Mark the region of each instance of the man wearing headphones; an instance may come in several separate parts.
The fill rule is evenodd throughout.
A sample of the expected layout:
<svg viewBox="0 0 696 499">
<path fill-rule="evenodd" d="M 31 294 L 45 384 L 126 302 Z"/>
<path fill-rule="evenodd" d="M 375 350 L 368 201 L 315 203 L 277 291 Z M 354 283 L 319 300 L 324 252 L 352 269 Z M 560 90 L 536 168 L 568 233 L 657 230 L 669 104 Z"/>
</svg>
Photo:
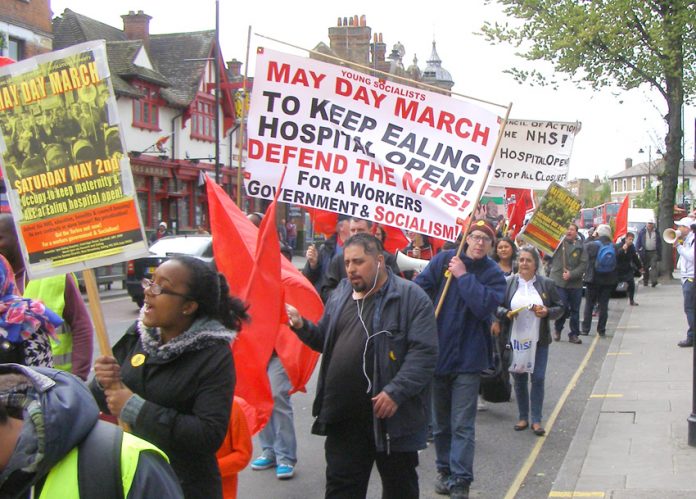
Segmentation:
<svg viewBox="0 0 696 499">
<path fill-rule="evenodd" d="M 429 403 L 429 385 L 437 357 L 436 325 L 432 305 L 427 295 L 412 283 L 396 276 L 385 264 L 379 241 L 369 233 L 359 233 L 350 237 L 344 245 L 343 256 L 347 277 L 340 282 L 326 304 L 323 316 L 316 325 L 302 318 L 296 309 L 286 304 L 290 325 L 299 338 L 311 348 L 323 354 L 313 412 L 316 419 L 312 429 L 313 433 L 326 436 L 326 497 L 365 497 L 372 467 L 376 461 L 382 482 L 384 498 L 405 499 L 418 498 L 417 451 L 426 447 L 426 408 Z"/>
</svg>

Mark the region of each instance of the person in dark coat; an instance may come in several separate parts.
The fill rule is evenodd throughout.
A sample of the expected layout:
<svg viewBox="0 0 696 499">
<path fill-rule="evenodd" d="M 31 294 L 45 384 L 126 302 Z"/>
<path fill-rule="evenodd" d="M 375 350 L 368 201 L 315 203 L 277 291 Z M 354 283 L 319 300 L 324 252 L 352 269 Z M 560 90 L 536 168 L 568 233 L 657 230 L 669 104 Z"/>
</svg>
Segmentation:
<svg viewBox="0 0 696 499">
<path fill-rule="evenodd" d="M 157 498 L 180 499 L 184 497 L 177 479 L 163 452 L 153 445 L 123 431 L 115 425 L 99 420 L 98 407 L 86 386 L 75 376 L 55 369 L 40 367 L 32 368 L 10 363 L 0 365 L 0 495 L 3 499 L 56 498 L 76 497 L 93 498 L 108 498 L 121 497 L 125 499 Z M 122 491 L 104 482 L 105 478 L 121 485 Z"/>
<path fill-rule="evenodd" d="M 565 306 L 553 281 L 539 274 L 540 259 L 536 250 L 529 245 L 520 249 L 518 258 L 519 273 L 508 277 L 505 297 L 503 303 L 496 311 L 496 321 L 493 326 L 493 334 L 502 334 L 509 341 L 514 330 L 516 338 L 529 338 L 529 344 L 512 345 L 513 353 L 511 370 L 515 385 L 515 391 L 519 415 L 518 423 L 513 427 L 517 431 L 526 430 L 530 424 L 530 401 L 531 403 L 531 426 L 534 433 L 539 436 L 543 436 L 545 431 L 541 424 L 545 376 L 551 338 L 551 322 L 562 316 L 565 311 Z M 532 366 L 516 363 L 516 353 L 528 348 L 534 348 L 534 362 Z M 531 393 L 527 388 L 531 377 Z"/>
<path fill-rule="evenodd" d="M 627 292 L 629 299 L 630 306 L 635 306 L 639 304 L 634 300 L 635 294 L 635 271 L 643 272 L 644 268 L 633 243 L 635 235 L 629 231 L 626 236 L 617 245 L 617 270 L 618 282 L 627 282 Z"/>
<path fill-rule="evenodd" d="M 657 286 L 658 278 L 658 264 L 661 259 L 661 254 L 662 238 L 657 232 L 654 221 L 650 220 L 639 232 L 636 242 L 636 249 L 640 258 L 643 263 L 643 285 L 647 286 L 650 281 L 653 288 Z"/>
<path fill-rule="evenodd" d="M 586 243 L 585 248 L 588 257 L 588 261 L 583 280 L 586 286 L 586 294 L 585 307 L 583 311 L 583 320 L 581 326 L 581 335 L 588 335 L 591 327 L 593 307 L 597 302 L 599 311 L 597 330 L 598 336 L 605 336 L 609 301 L 612 292 L 615 288 L 618 281 L 617 269 L 604 273 L 596 271 L 595 264 L 601 246 L 608 244 L 613 244 L 611 227 L 606 224 L 600 224 L 596 230 L 597 239 Z"/>
<path fill-rule="evenodd" d="M 500 268 L 488 255 L 495 241 L 495 229 L 483 219 L 471 223 L 462 255 L 457 255 L 457 250 L 444 250 L 437 254 L 417 277 L 414 282 L 422 287 L 437 304 L 448 276 L 452 274 L 452 282 L 437 320 L 438 329 L 439 355 L 433 381 L 434 435 L 438 476 L 435 485 L 435 492 L 459 499 L 468 497 L 470 485 L 474 478 L 473 471 L 475 448 L 475 424 L 481 371 L 490 368 L 493 363 L 492 351 L 493 347 L 490 330 L 494 313 L 502 302 L 505 290 L 505 278 Z"/>
<path fill-rule="evenodd" d="M 312 433 L 326 436 L 326 498 L 359 498 L 366 496 L 370 474 L 375 460 L 382 482 L 384 498 L 415 499 L 419 497 L 417 468 L 418 451 L 426 447 L 427 407 L 430 402 L 428 389 L 437 358 L 437 338 L 434 312 L 428 296 L 413 283 L 397 276 L 386 266 L 379 241 L 371 234 L 359 233 L 346 240 L 343 255 L 348 278 L 341 281 L 326 304 L 322 317 L 316 325 L 302 318 L 296 309 L 286 304 L 292 329 L 305 344 L 323 354 L 312 413 L 316 418 Z"/>
<path fill-rule="evenodd" d="M 145 302 L 139 319 L 114 346 L 114 357 L 101 356 L 95 362 L 95 378 L 90 387 L 102 410 L 128 424 L 134 434 L 158 446 L 170 457 L 172 466 L 180 480 L 186 498 L 222 498 L 221 479 L 215 455 L 227 432 L 235 384 L 234 362 L 229 345 L 247 317 L 246 308 L 238 299 L 230 298 L 226 279 L 200 260 L 185 256 L 176 256 L 160 265 L 151 280 L 143 280 Z"/>
</svg>

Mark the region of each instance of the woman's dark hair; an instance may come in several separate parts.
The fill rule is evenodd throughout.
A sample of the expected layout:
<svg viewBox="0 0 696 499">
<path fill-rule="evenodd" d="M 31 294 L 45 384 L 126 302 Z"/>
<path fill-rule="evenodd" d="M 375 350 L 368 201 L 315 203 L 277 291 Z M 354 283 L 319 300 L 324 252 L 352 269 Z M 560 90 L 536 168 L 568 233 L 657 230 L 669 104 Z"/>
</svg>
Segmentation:
<svg viewBox="0 0 696 499">
<path fill-rule="evenodd" d="M 237 331 L 241 330 L 242 322 L 248 320 L 247 307 L 241 300 L 235 297 L 231 297 L 229 287 L 225 277 L 213 269 L 210 265 L 203 261 L 189 256 L 179 255 L 171 258 L 188 268 L 190 276 L 188 283 L 188 296 L 198 303 L 198 308 L 193 318 L 206 317 L 216 319 L 228 328 Z"/>
<path fill-rule="evenodd" d="M 497 249 L 500 242 L 507 242 L 511 246 L 512 250 L 511 261 L 514 262 L 517 256 L 518 249 L 516 245 L 512 239 L 506 236 L 505 236 L 498 239 L 494 247 L 493 255 L 492 257 L 494 261 L 499 263 L 500 259 L 497 253 Z"/>
</svg>

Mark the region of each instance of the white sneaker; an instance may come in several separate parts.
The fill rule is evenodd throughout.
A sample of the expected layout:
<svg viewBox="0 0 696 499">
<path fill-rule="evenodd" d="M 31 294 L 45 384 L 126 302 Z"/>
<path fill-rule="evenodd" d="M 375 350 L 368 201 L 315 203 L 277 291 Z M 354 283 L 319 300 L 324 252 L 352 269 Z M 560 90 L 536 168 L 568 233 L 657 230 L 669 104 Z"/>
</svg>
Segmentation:
<svg viewBox="0 0 696 499">
<path fill-rule="evenodd" d="M 488 405 L 484 400 L 480 394 L 478 397 L 477 406 L 477 410 L 480 411 L 485 411 L 488 409 Z"/>
</svg>

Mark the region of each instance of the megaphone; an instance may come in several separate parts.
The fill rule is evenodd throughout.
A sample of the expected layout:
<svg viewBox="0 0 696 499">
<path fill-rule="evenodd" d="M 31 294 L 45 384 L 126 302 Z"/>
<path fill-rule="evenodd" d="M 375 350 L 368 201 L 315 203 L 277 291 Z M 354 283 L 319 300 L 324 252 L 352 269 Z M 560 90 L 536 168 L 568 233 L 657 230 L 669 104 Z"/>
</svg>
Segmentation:
<svg viewBox="0 0 696 499">
<path fill-rule="evenodd" d="M 669 244 L 673 244 L 678 241 L 681 237 L 681 235 L 679 232 L 672 228 L 668 228 L 663 231 L 663 232 L 662 236 L 664 241 Z"/>
<path fill-rule="evenodd" d="M 429 260 L 419 259 L 408 256 L 400 251 L 397 251 L 396 258 L 396 262 L 398 266 L 400 271 L 409 271 L 422 272 L 425 267 L 429 264 Z"/>
</svg>

